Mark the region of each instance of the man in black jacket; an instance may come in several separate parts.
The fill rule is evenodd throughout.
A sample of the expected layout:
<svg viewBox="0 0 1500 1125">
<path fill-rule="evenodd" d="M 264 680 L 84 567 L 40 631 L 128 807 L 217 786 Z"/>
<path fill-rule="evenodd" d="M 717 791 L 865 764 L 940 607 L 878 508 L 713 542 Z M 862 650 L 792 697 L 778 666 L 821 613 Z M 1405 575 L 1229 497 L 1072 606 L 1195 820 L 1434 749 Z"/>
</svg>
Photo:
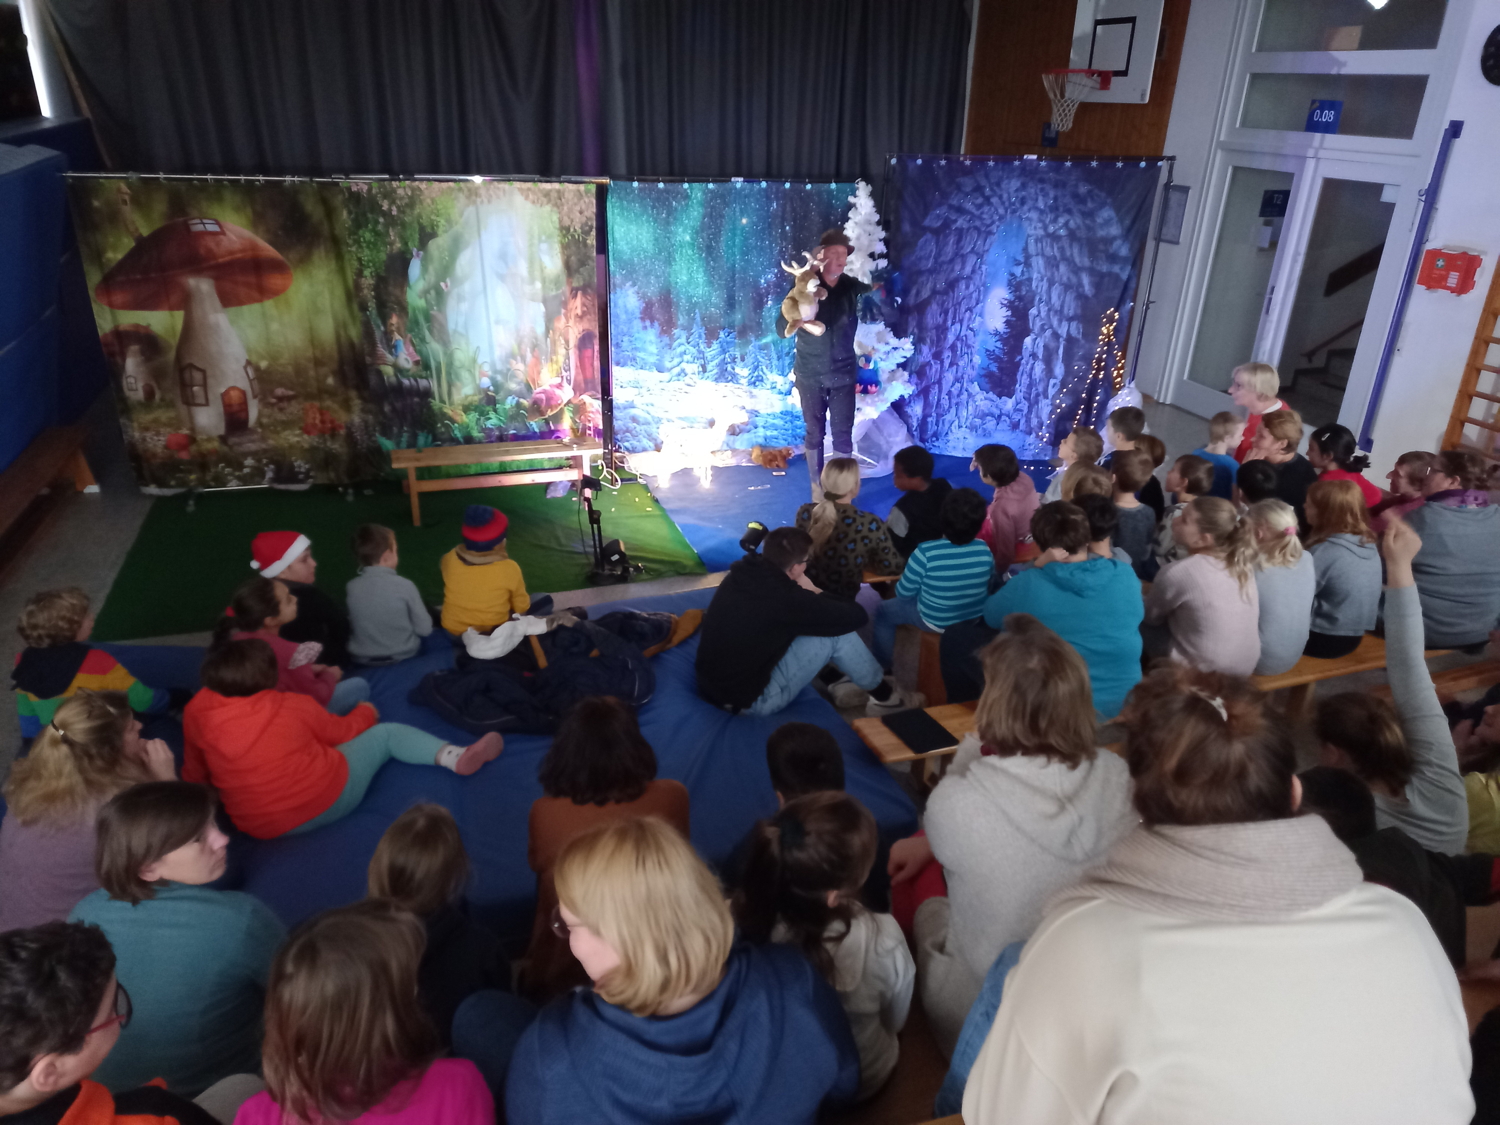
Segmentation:
<svg viewBox="0 0 1500 1125">
<path fill-rule="evenodd" d="M 827 329 L 821 336 L 798 329 L 795 341 L 795 382 L 806 427 L 805 447 L 814 500 L 821 499 L 820 477 L 823 466 L 825 416 L 831 420 L 833 450 L 838 457 L 852 456 L 857 369 L 853 340 L 858 326 L 857 304 L 872 287 L 843 273 L 851 244 L 844 232 L 835 227 L 823 233 L 815 257 L 827 295 L 819 303 L 818 319 Z M 789 323 L 778 313 L 777 330 L 784 338 L 788 333 Z"/>
<path fill-rule="evenodd" d="M 813 544 L 807 532 L 794 527 L 781 527 L 767 534 L 760 555 L 751 554 L 733 565 L 716 592 L 702 623 L 696 665 L 699 694 L 706 700 L 732 713 L 773 714 L 785 708 L 830 663 L 858 688 L 868 693 L 867 714 L 880 715 L 923 705 L 922 696 L 897 689 L 855 631 L 868 621 L 866 612 L 855 603 L 826 596 L 805 577 L 806 563 Z"/>
</svg>

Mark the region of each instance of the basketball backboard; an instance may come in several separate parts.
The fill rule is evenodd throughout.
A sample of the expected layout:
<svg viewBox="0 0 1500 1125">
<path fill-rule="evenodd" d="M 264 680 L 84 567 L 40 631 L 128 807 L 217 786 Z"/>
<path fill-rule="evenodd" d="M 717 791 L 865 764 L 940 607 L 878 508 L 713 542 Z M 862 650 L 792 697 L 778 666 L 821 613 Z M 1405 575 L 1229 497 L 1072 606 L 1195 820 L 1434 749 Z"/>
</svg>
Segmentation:
<svg viewBox="0 0 1500 1125">
<path fill-rule="evenodd" d="M 1086 100 L 1093 102 L 1145 103 L 1149 98 L 1161 26 L 1163 0 L 1077 0 L 1074 31 L 1069 67 L 1110 70 L 1114 77 L 1109 89 L 1092 92 Z"/>
</svg>

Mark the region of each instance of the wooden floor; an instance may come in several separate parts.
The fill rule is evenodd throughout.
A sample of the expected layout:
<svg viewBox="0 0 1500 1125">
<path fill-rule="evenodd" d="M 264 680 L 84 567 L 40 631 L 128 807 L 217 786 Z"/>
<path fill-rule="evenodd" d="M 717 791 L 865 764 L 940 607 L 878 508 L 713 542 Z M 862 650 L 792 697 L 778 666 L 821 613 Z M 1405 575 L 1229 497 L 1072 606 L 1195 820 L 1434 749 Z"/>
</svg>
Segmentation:
<svg viewBox="0 0 1500 1125">
<path fill-rule="evenodd" d="M 858 1106 L 834 1113 L 824 1113 L 819 1118 L 821 1125 L 913 1125 L 933 1119 L 933 1102 L 947 1072 L 947 1062 L 940 1054 L 931 1036 L 926 1018 L 918 999 L 914 997 L 908 1021 L 900 1036 L 900 1056 L 896 1069 L 889 1080 L 873 1098 Z"/>
</svg>

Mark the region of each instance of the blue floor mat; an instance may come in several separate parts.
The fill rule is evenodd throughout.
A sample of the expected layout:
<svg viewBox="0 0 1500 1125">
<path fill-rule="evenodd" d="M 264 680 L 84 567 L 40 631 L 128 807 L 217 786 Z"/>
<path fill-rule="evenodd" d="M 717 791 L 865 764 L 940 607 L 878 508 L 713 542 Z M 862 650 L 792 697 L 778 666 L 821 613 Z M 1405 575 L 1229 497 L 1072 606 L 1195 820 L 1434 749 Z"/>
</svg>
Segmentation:
<svg viewBox="0 0 1500 1125">
<path fill-rule="evenodd" d="M 790 462 L 784 475 L 778 476 L 757 464 L 714 469 L 710 487 L 702 487 L 692 469 L 674 474 L 665 487 L 653 487 L 653 494 L 699 555 L 709 572 L 724 570 L 744 555 L 738 545 L 749 521 L 756 520 L 772 527 L 794 524 L 797 508 L 810 499 L 810 485 L 805 458 L 799 456 Z M 884 517 L 901 495 L 890 476 L 863 479 L 857 506 Z M 955 487 L 972 487 L 988 500 L 992 492 L 969 467 L 969 458 L 936 456 L 934 475 L 944 477 Z M 1043 491 L 1052 471 L 1048 462 L 1022 462 L 1022 468 Z"/>
<path fill-rule="evenodd" d="M 458 822 L 475 871 L 469 899 L 476 914 L 513 943 L 524 943 L 531 926 L 536 881 L 526 862 L 529 805 L 542 794 L 536 771 L 551 740 L 544 735 L 509 736 L 502 756 L 467 779 L 444 770 L 392 762 L 381 768 L 360 808 L 343 820 L 307 834 L 263 841 L 235 834 L 227 883 L 261 897 L 290 925 L 321 909 L 359 899 L 365 894 L 367 866 L 377 841 L 394 818 L 416 801 L 431 800 L 450 808 Z M 642 730 L 657 752 L 659 776 L 681 780 L 690 791 L 692 842 L 709 862 L 721 865 L 755 820 L 777 810 L 765 761 L 765 739 L 781 722 L 812 722 L 833 732 L 844 752 L 847 790 L 871 808 L 885 840 L 916 830 L 917 815 L 909 798 L 831 706 L 809 687 L 783 713 L 767 718 L 729 715 L 697 698 L 693 668 L 697 637 L 652 659 L 658 681 L 654 698 L 639 711 Z M 364 672 L 383 720 L 408 723 L 464 745 L 474 738 L 406 698 L 425 673 L 450 666 L 454 655 L 446 638 L 438 636 L 415 658 L 398 665 Z M 201 649 L 110 645 L 108 649 L 142 679 L 159 687 L 195 684 Z M 674 612 L 706 607 L 714 591 L 701 591 L 608 604 L 608 608 Z"/>
</svg>

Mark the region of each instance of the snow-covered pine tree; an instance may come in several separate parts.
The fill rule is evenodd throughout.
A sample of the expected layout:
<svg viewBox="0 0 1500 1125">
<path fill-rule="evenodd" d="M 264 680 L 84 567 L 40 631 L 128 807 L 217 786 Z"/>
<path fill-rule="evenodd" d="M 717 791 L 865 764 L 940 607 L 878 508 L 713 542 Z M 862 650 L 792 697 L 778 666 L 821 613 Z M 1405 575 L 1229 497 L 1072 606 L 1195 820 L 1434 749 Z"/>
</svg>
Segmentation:
<svg viewBox="0 0 1500 1125">
<path fill-rule="evenodd" d="M 859 180 L 855 195 L 848 198 L 851 206 L 844 230 L 852 245 L 844 271 L 862 282 L 869 283 L 875 271 L 886 267 L 884 234 L 869 183 Z"/>
<path fill-rule="evenodd" d="M 709 348 L 708 355 L 707 374 L 710 379 L 721 382 L 736 382 L 739 377 L 736 368 L 739 359 L 736 334 L 733 329 L 726 328 L 721 330 Z"/>
</svg>

